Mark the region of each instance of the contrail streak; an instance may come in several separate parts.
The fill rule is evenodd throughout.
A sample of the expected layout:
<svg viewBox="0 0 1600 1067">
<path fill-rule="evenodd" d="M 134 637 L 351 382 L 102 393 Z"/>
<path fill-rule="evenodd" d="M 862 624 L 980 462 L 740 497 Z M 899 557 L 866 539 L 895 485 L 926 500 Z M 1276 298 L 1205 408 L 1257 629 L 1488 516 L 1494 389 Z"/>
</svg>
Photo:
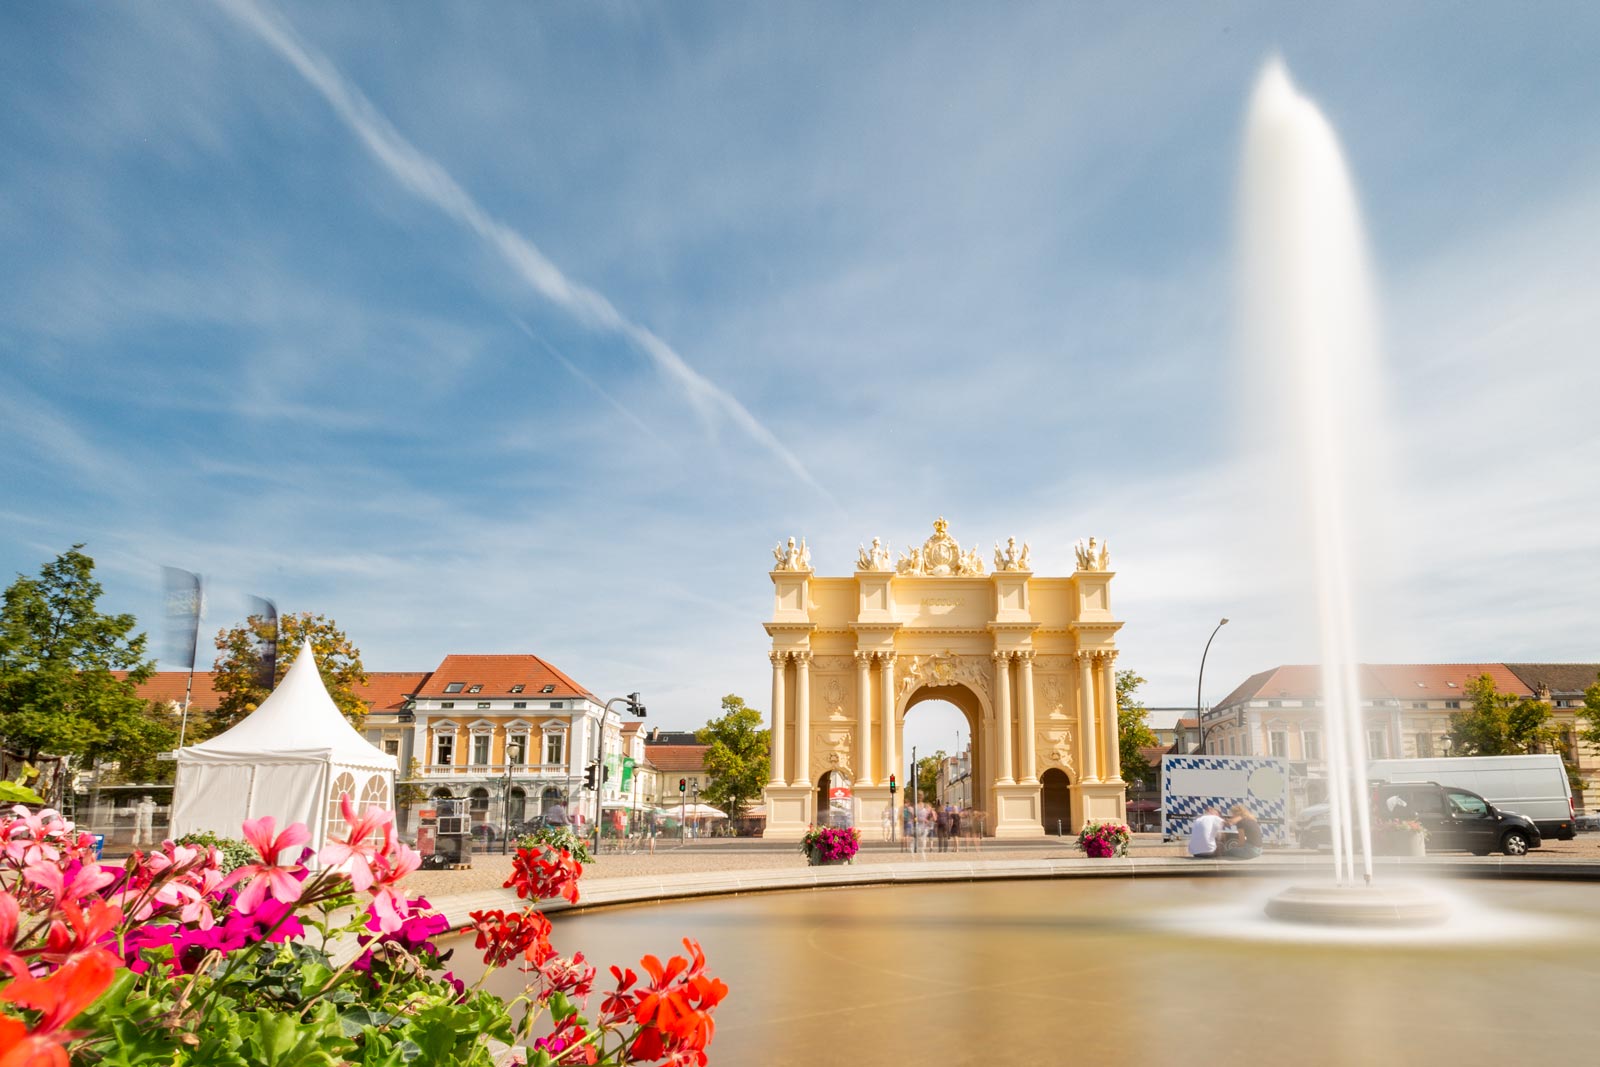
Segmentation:
<svg viewBox="0 0 1600 1067">
<path fill-rule="evenodd" d="M 739 401 L 686 363 L 672 347 L 648 329 L 625 317 L 603 294 L 570 280 L 529 240 L 485 211 L 439 163 L 408 141 L 359 89 L 348 82 L 326 56 L 301 41 L 284 18 L 251 0 L 220 0 L 222 8 L 280 54 L 328 103 L 363 144 L 400 183 L 466 227 L 497 250 L 510 267 L 539 294 L 568 311 L 590 328 L 624 337 L 681 387 L 701 417 L 721 414 L 776 457 L 792 473 L 830 500 L 834 499 L 813 478 L 798 457 Z"/>
</svg>

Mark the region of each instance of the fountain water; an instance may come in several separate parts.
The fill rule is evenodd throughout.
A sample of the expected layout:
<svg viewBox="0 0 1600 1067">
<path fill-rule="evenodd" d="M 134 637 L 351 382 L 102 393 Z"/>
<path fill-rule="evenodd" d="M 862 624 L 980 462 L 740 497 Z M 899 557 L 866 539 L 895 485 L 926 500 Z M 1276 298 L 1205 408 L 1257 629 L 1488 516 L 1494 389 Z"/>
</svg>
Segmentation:
<svg viewBox="0 0 1600 1067">
<path fill-rule="evenodd" d="M 1372 868 L 1364 734 L 1357 664 L 1354 544 L 1370 529 L 1360 507 L 1383 469 L 1376 414 L 1379 391 L 1377 326 L 1359 208 L 1337 137 L 1317 106 L 1296 90 L 1281 60 L 1270 60 L 1258 79 L 1250 106 L 1242 181 L 1242 340 L 1255 359 L 1254 372 L 1271 381 L 1277 406 L 1288 412 L 1284 456 L 1293 463 L 1284 484 L 1301 487 L 1305 567 L 1312 579 L 1311 596 L 1318 609 L 1335 887 L 1297 887 L 1268 905 L 1271 914 L 1302 920 L 1408 922 L 1434 917 L 1440 906 L 1406 887 L 1371 894 Z"/>
</svg>

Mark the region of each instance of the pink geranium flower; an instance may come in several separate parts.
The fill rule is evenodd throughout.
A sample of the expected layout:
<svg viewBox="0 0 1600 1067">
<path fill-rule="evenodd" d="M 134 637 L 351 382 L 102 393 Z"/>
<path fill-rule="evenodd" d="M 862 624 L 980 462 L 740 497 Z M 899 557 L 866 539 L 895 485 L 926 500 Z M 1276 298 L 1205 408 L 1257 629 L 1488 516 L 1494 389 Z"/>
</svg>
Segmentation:
<svg viewBox="0 0 1600 1067">
<path fill-rule="evenodd" d="M 357 891 L 366 891 L 376 879 L 374 865 L 380 848 L 388 844 L 393 813 L 371 805 L 358 817 L 348 794 L 341 794 L 340 801 L 344 821 L 349 828 L 346 837 L 333 839 L 319 852 L 319 859 L 328 866 L 346 870 L 350 876 L 352 887 Z"/>
<path fill-rule="evenodd" d="M 294 876 L 304 870 L 301 864 L 280 865 L 276 860 L 282 852 L 304 845 L 311 839 L 305 824 L 294 823 L 274 837 L 276 823 L 273 815 L 243 822 L 243 831 L 247 841 L 256 848 L 263 862 L 240 867 L 221 884 L 225 887 L 242 882 L 246 883 L 236 897 L 235 906 L 240 913 L 249 914 L 269 895 L 280 902 L 291 903 L 299 899 L 303 884 Z"/>
<path fill-rule="evenodd" d="M 373 869 L 374 879 L 368 890 L 373 895 L 371 910 L 379 925 L 380 931 L 386 934 L 400 930 L 413 903 L 397 890 L 398 883 L 420 867 L 421 857 L 416 851 L 403 844 L 396 843 L 392 849 L 377 858 Z"/>
</svg>

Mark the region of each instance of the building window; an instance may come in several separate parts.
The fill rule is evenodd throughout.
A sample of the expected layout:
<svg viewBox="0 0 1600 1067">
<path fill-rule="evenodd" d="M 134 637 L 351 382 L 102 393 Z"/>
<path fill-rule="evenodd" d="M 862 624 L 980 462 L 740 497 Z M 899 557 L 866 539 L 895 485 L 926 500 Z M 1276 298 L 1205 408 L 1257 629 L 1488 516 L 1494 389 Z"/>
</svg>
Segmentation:
<svg viewBox="0 0 1600 1067">
<path fill-rule="evenodd" d="M 455 706 L 455 702 L 451 701 L 442 701 L 440 705 L 441 709 L 453 709 Z"/>
<path fill-rule="evenodd" d="M 1413 701 L 1410 706 L 1414 709 L 1427 709 L 1427 701 Z"/>
<path fill-rule="evenodd" d="M 1372 730 L 1367 732 L 1368 759 L 1382 759 L 1386 757 L 1385 733 L 1380 730 Z"/>
<path fill-rule="evenodd" d="M 1270 754 L 1274 757 L 1287 758 L 1288 754 L 1287 733 L 1279 731 L 1274 731 L 1269 734 Z"/>
<path fill-rule="evenodd" d="M 1306 760 L 1321 760 L 1320 743 L 1320 735 L 1314 731 L 1307 731 L 1302 733 L 1302 745 L 1303 755 Z"/>
<path fill-rule="evenodd" d="M 555 688 L 554 684 L 546 684 L 541 688 L 540 692 L 546 694 L 553 693 Z"/>
<path fill-rule="evenodd" d="M 1415 754 L 1417 758 L 1431 758 L 1434 754 L 1431 734 L 1424 732 L 1415 735 Z"/>
<path fill-rule="evenodd" d="M 482 691 L 482 684 L 474 684 L 468 688 L 467 692 L 470 694 L 476 694 Z"/>
<path fill-rule="evenodd" d="M 511 686 L 510 693 L 515 694 L 519 694 L 524 692 L 525 686 L 522 684 L 518 684 Z"/>
<path fill-rule="evenodd" d="M 565 708 L 564 702 L 556 701 L 551 701 L 548 707 L 552 710 L 560 710 Z"/>
<path fill-rule="evenodd" d="M 529 742 L 528 736 L 524 734 L 519 734 L 508 737 L 507 763 L 516 766 L 525 766 L 528 760 Z"/>
<path fill-rule="evenodd" d="M 1282 700 L 1269 700 L 1266 705 L 1270 708 L 1279 708 L 1283 706 Z"/>
<path fill-rule="evenodd" d="M 463 690 L 465 683 L 457 682 L 453 682 L 446 685 L 445 692 L 449 694 L 459 693 Z"/>
<path fill-rule="evenodd" d="M 514 709 L 526 709 L 527 705 L 527 701 L 516 701 L 512 703 Z"/>
<path fill-rule="evenodd" d="M 564 763 L 564 735 L 560 733 L 547 733 L 544 738 L 545 752 L 544 764 L 559 765 Z"/>
<path fill-rule="evenodd" d="M 453 734 L 436 734 L 435 743 L 435 763 L 441 765 L 451 765 L 454 761 L 454 738 Z"/>
<path fill-rule="evenodd" d="M 481 765 L 489 762 L 490 747 L 491 737 L 487 734 L 475 734 L 472 739 L 472 763 Z"/>
<path fill-rule="evenodd" d="M 482 710 L 488 710 L 491 706 L 491 702 L 485 701 L 477 702 L 477 709 Z"/>
<path fill-rule="evenodd" d="M 1462 702 L 1459 700 L 1449 700 L 1445 702 L 1445 708 L 1453 710 L 1459 710 L 1462 706 Z"/>
<path fill-rule="evenodd" d="M 400 744 L 399 739 L 390 739 L 383 742 L 383 747 L 385 754 L 398 756 Z"/>
</svg>

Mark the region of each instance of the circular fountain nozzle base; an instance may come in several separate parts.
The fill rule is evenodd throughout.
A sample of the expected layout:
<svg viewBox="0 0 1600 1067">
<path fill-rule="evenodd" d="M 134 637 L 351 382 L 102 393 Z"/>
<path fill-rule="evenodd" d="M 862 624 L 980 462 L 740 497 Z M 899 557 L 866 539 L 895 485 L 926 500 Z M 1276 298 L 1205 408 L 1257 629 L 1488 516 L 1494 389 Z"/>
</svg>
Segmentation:
<svg viewBox="0 0 1600 1067">
<path fill-rule="evenodd" d="M 1382 927 L 1424 926 L 1442 923 L 1448 918 L 1449 910 L 1446 902 L 1439 896 L 1415 885 L 1391 884 L 1377 886 L 1299 885 L 1290 887 L 1269 900 L 1264 911 L 1270 918 L 1294 922 L 1341 926 Z"/>
</svg>

